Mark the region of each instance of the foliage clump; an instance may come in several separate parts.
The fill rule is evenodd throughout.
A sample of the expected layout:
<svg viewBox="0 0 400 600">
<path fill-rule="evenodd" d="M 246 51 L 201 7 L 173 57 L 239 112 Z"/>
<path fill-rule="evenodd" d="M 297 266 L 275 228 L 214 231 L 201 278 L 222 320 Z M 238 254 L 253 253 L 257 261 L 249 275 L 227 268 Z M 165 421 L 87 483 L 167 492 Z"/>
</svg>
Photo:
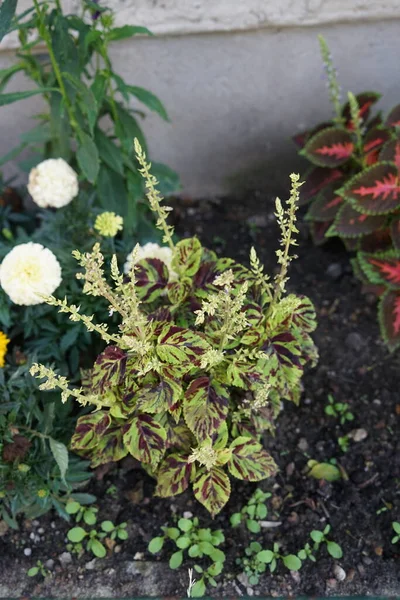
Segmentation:
<svg viewBox="0 0 400 600">
<path fill-rule="evenodd" d="M 400 105 L 396 105 L 385 118 L 379 113 L 371 116 L 371 108 L 380 98 L 380 94 L 373 92 L 365 92 L 355 95 L 349 92 L 346 103 L 340 103 L 340 90 L 326 41 L 320 36 L 321 51 L 327 74 L 330 97 L 334 110 L 333 118 L 295 136 L 294 140 L 301 149 L 300 154 L 312 163 L 312 167 L 306 175 L 306 184 L 302 191 L 302 204 L 310 204 L 306 218 L 310 223 L 311 232 L 316 244 L 323 243 L 332 237 L 340 237 L 348 249 L 357 253 L 353 261 L 354 272 L 364 284 L 366 290 L 374 292 L 379 298 L 379 318 L 382 334 L 389 348 L 393 350 L 400 345 L 400 170 Z"/>
<path fill-rule="evenodd" d="M 97 243 L 90 253 L 74 252 L 83 270 L 84 294 L 106 298 L 111 311 L 119 315 L 120 322 L 117 332 L 95 322 L 94 315 L 84 315 L 76 305 L 51 297 L 48 302 L 68 314 L 73 322 L 82 321 L 90 331 L 96 331 L 108 345 L 85 376 L 81 388 L 71 390 L 67 380 L 44 366 L 35 365 L 31 372 L 46 380 L 41 389 L 61 388 L 63 402 L 72 396 L 81 404 L 94 406 L 95 411 L 80 417 L 72 441 L 72 448 L 92 461 L 93 466 L 121 459 L 129 453 L 139 460 L 150 474 L 157 478 L 156 494 L 163 497 L 179 494 L 192 485 L 195 497 L 214 515 L 222 509 L 230 495 L 230 475 L 243 480 L 258 481 L 276 473 L 277 467 L 271 455 L 262 448 L 261 437 L 264 431 L 272 432 L 283 398 L 299 403 L 304 366 L 316 362 L 317 352 L 310 335 L 316 325 L 314 307 L 308 298 L 286 293 L 287 269 L 292 258 L 291 249 L 295 244 L 295 217 L 300 185 L 298 176 L 292 175 L 292 191 L 286 205 L 277 200 L 276 211 L 282 234 L 278 255 L 279 271 L 272 281 L 266 276 L 253 248 L 248 268 L 203 247 L 197 238 L 184 239 L 174 244 L 172 227 L 166 222 L 170 207 L 164 206 L 143 150 L 135 139 L 137 158 L 146 181 L 150 207 L 157 213 L 157 223 L 172 254 L 172 267 L 178 279 L 171 282 L 166 264 L 155 257 L 136 261 L 137 249 L 133 253 L 130 271 L 127 276 L 120 274 L 115 256 L 111 261 L 111 282 L 105 277 L 103 256 Z"/>
</svg>

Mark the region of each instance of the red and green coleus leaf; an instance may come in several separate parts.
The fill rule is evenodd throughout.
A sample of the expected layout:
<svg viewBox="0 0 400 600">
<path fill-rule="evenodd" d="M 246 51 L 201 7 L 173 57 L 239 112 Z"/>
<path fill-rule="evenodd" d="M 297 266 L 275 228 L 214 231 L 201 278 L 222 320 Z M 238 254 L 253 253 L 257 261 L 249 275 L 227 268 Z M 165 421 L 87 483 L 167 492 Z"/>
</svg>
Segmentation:
<svg viewBox="0 0 400 600">
<path fill-rule="evenodd" d="M 206 376 L 202 376 L 192 381 L 185 393 L 185 398 L 183 406 L 184 417 L 187 425 L 200 442 L 212 437 L 226 419 L 228 415 L 228 406 L 229 394 L 227 388 Z"/>
<path fill-rule="evenodd" d="M 91 373 L 91 385 L 92 393 L 103 394 L 111 387 L 119 386 L 123 380 L 125 375 L 127 360 L 127 354 L 116 346 L 108 346 L 97 358 Z"/>
<path fill-rule="evenodd" d="M 359 261 L 362 268 L 369 281 L 374 284 L 382 284 L 394 288 L 400 288 L 400 253 L 394 249 L 389 251 L 372 254 L 364 253 L 360 252 L 358 255 Z"/>
<path fill-rule="evenodd" d="M 380 161 L 386 161 L 391 162 L 395 164 L 400 173 L 400 140 L 399 135 L 396 139 L 392 139 L 385 144 L 381 150 L 379 157 Z"/>
<path fill-rule="evenodd" d="M 329 186 L 321 191 L 308 210 L 306 217 L 307 220 L 324 222 L 325 221 L 329 221 L 335 218 L 340 208 L 344 204 L 344 200 L 336 191 L 336 187 Z"/>
<path fill-rule="evenodd" d="M 235 477 L 242 480 L 253 481 L 260 481 L 276 474 L 278 468 L 272 457 L 265 451 L 260 443 L 251 438 L 242 436 L 237 438 L 231 443 L 230 448 L 232 452 L 227 464 L 230 473 Z"/>
<path fill-rule="evenodd" d="M 213 517 L 218 514 L 229 500 L 231 489 L 230 480 L 226 473 L 219 467 L 212 467 L 209 471 L 204 468 L 200 469 L 193 484 L 193 490 L 195 498 L 208 510 Z"/>
<path fill-rule="evenodd" d="M 373 166 L 354 176 L 346 185 L 341 188 L 340 192 L 349 203 L 357 210 L 365 214 L 376 215 L 383 215 L 394 211 L 400 207 L 400 184 L 398 172 L 396 167 L 393 163 L 385 162 L 380 162 Z"/>
<path fill-rule="evenodd" d="M 322 190 L 331 185 L 336 189 L 340 187 L 343 179 L 343 172 L 339 169 L 334 169 L 326 167 L 315 167 L 305 175 L 305 181 L 300 190 L 300 199 L 299 204 L 304 205 L 315 198 Z"/>
<path fill-rule="evenodd" d="M 379 229 L 368 235 L 362 237 L 359 241 L 358 249 L 364 252 L 374 252 L 383 251 L 387 250 L 392 249 L 392 243 L 391 232 L 388 227 L 383 227 L 385 228 Z"/>
<path fill-rule="evenodd" d="M 385 120 L 385 125 L 388 127 L 399 127 L 400 125 L 400 104 L 392 108 Z"/>
<path fill-rule="evenodd" d="M 324 221 L 325 222 L 314 221 L 310 223 L 310 231 L 314 244 L 318 246 L 324 243 L 329 239 L 326 235 L 334 220 Z"/>
<path fill-rule="evenodd" d="M 369 234 L 382 227 L 386 221 L 386 217 L 383 215 L 374 215 L 362 214 L 354 209 L 350 204 L 345 203 L 341 208 L 332 226 L 327 233 L 327 237 L 339 236 L 345 238 L 359 237 Z"/>
<path fill-rule="evenodd" d="M 172 268 L 182 276 L 189 277 L 193 277 L 198 271 L 201 261 L 203 253 L 203 249 L 199 240 L 195 237 L 181 240 L 176 244 L 172 261 Z"/>
<path fill-rule="evenodd" d="M 174 368 L 182 369 L 182 372 L 187 372 L 189 367 L 194 368 L 199 367 L 202 355 L 210 348 L 204 337 L 200 334 L 191 330 L 171 325 L 166 325 L 157 340 L 156 351 L 158 356 L 163 362 L 174 366 Z"/>
<path fill-rule="evenodd" d="M 289 386 L 293 383 L 297 382 L 302 373 L 301 358 L 301 350 L 299 346 L 297 338 L 290 331 L 285 331 L 274 335 L 265 342 L 261 349 L 268 357 L 264 359 L 260 359 L 259 365 L 265 375 L 269 374 L 273 377 L 279 377 L 286 381 Z"/>
<path fill-rule="evenodd" d="M 290 316 L 283 323 L 289 326 L 291 322 L 305 332 L 311 332 L 315 330 L 317 326 L 317 322 L 316 313 L 314 305 L 310 299 L 303 295 L 290 295 L 286 298 L 300 300 L 300 303 L 293 310 Z"/>
<path fill-rule="evenodd" d="M 318 133 L 310 139 L 300 153 L 313 163 L 319 166 L 326 167 L 336 167 L 346 163 L 352 157 L 354 150 L 354 143 L 351 134 L 343 128 L 331 127 Z"/>
<path fill-rule="evenodd" d="M 158 413 L 173 409 L 173 407 L 179 403 L 183 396 L 183 388 L 173 379 L 163 380 L 157 380 L 141 387 L 135 394 L 136 404 L 137 408 L 142 412 L 151 413 Z"/>
<path fill-rule="evenodd" d="M 359 109 L 359 117 L 364 124 L 366 122 L 369 116 L 371 107 L 381 98 L 381 94 L 374 92 L 365 91 L 355 96 Z M 349 102 L 346 102 L 342 110 L 342 115 L 346 121 L 346 126 L 350 131 L 354 130 L 354 126 L 351 119 L 351 113 L 350 106 Z"/>
<path fill-rule="evenodd" d="M 400 215 L 395 215 L 390 224 L 390 232 L 392 241 L 395 248 L 400 250 Z"/>
<path fill-rule="evenodd" d="M 400 291 L 392 290 L 387 290 L 382 297 L 379 304 L 379 321 L 382 335 L 390 350 L 393 351 L 400 346 Z"/>
<path fill-rule="evenodd" d="M 93 448 L 90 454 L 91 466 L 94 468 L 100 465 L 121 460 L 128 454 L 128 449 L 124 442 L 122 432 L 122 428 L 120 424 L 116 424 L 108 428 L 106 432 L 101 436 L 99 438 L 95 448 Z"/>
<path fill-rule="evenodd" d="M 292 139 L 297 146 L 301 149 L 303 148 L 309 139 L 317 133 L 332 126 L 332 122 L 324 122 L 311 129 L 300 132 L 292 137 Z"/>
<path fill-rule="evenodd" d="M 157 486 L 155 492 L 155 496 L 168 497 L 182 493 L 187 489 L 196 469 L 194 462 L 188 463 L 189 454 L 177 453 L 172 453 L 163 459 L 157 472 Z"/>
<path fill-rule="evenodd" d="M 168 269 L 164 262 L 156 258 L 141 259 L 137 264 L 135 272 L 136 282 L 135 288 L 140 299 L 150 303 L 157 299 L 167 288 L 169 277 Z"/>
<path fill-rule="evenodd" d="M 363 149 L 365 156 L 366 165 L 369 166 L 374 164 L 377 162 L 380 155 L 380 152 L 385 143 L 390 140 L 390 132 L 388 129 L 381 127 L 376 127 L 369 130 L 364 139 Z M 381 159 L 382 160 L 391 160 L 389 159 Z"/>
<path fill-rule="evenodd" d="M 71 448 L 74 450 L 88 451 L 96 447 L 100 437 L 102 437 L 110 426 L 112 421 L 110 416 L 107 412 L 101 411 L 97 411 L 86 415 L 79 417 L 77 423 L 71 442 Z"/>
<path fill-rule="evenodd" d="M 134 417 L 130 424 L 124 426 L 124 433 L 123 437 L 124 443 L 134 458 L 155 468 L 160 461 L 166 449 L 166 432 L 160 423 L 153 418 L 150 414 L 141 413 Z"/>
</svg>

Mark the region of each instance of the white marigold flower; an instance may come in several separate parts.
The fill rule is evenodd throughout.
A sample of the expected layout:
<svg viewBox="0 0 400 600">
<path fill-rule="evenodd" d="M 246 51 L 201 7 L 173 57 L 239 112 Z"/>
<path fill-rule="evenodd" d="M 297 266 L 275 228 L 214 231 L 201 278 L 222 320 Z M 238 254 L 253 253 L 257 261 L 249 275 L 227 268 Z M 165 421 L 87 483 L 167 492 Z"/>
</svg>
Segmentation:
<svg viewBox="0 0 400 600">
<path fill-rule="evenodd" d="M 61 283 L 61 267 L 55 255 L 48 249 L 37 243 L 31 242 L 15 246 L 5 257 L 0 266 L 0 285 L 16 305 L 34 305 L 43 303 L 43 296 L 50 296 Z"/>
<path fill-rule="evenodd" d="M 97 216 L 94 224 L 94 228 L 104 237 L 115 237 L 119 231 L 123 229 L 123 218 L 113 212 L 103 212 Z"/>
<path fill-rule="evenodd" d="M 138 246 L 135 263 L 143 259 L 148 258 L 157 258 L 166 264 L 169 272 L 169 282 L 178 281 L 178 275 L 172 268 L 172 250 L 167 246 L 161 246 L 155 243 L 150 242 L 142 246 Z M 132 257 L 133 251 L 127 257 L 124 267 L 124 272 L 128 274 L 132 267 Z"/>
<path fill-rule="evenodd" d="M 42 162 L 30 171 L 29 177 L 28 190 L 36 204 L 43 208 L 51 207 L 56 208 L 60 208 L 70 203 L 77 195 L 79 190 L 77 174 L 68 164 L 63 158 L 49 159 Z"/>
</svg>

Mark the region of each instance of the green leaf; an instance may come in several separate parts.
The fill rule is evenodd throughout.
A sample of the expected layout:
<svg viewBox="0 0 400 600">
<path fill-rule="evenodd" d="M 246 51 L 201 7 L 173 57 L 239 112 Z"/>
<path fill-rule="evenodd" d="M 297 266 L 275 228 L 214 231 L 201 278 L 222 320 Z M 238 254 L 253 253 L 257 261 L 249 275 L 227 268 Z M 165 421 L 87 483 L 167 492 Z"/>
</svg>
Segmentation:
<svg viewBox="0 0 400 600">
<path fill-rule="evenodd" d="M 108 41 L 115 41 L 129 38 L 135 35 L 143 35 L 143 34 L 152 36 L 153 34 L 146 27 L 129 25 L 123 25 L 125 26 L 113 28 L 108 34 Z"/>
<path fill-rule="evenodd" d="M 219 467 L 215 467 L 208 471 L 201 468 L 193 485 L 193 491 L 196 498 L 210 512 L 213 517 L 224 507 L 228 500 L 230 495 L 230 483 L 229 478 Z"/>
<path fill-rule="evenodd" d="M 117 535 L 120 540 L 124 540 L 128 539 L 129 536 L 127 531 L 124 529 L 119 529 L 118 528 Z"/>
<path fill-rule="evenodd" d="M 249 531 L 253 533 L 259 533 L 261 529 L 260 524 L 256 521 L 252 519 L 247 519 L 246 521 L 246 525 Z"/>
<path fill-rule="evenodd" d="M 71 501 L 73 502 L 68 502 L 65 507 L 66 512 L 71 515 L 74 514 L 76 514 L 79 510 L 81 506 L 79 503 L 80 502 Z"/>
<path fill-rule="evenodd" d="M 183 549 L 185 549 L 189 547 L 191 543 L 191 541 L 189 537 L 181 536 L 176 540 L 176 544 L 178 548 Z"/>
<path fill-rule="evenodd" d="M 104 558 L 106 555 L 106 549 L 104 545 L 98 540 L 96 539 L 92 539 L 90 543 L 90 548 L 92 552 L 96 557 L 100 558 Z"/>
<path fill-rule="evenodd" d="M 341 547 L 336 543 L 332 541 L 328 541 L 327 544 L 327 548 L 328 552 L 333 558 L 338 559 L 342 558 L 343 554 Z"/>
<path fill-rule="evenodd" d="M 242 518 L 242 517 L 241 513 L 234 513 L 230 518 L 230 523 L 232 527 L 236 527 L 241 524 Z"/>
<path fill-rule="evenodd" d="M 189 532 L 193 527 L 193 523 L 190 519 L 184 518 L 180 518 L 178 522 L 178 527 L 184 532 Z"/>
<path fill-rule="evenodd" d="M 169 567 L 172 569 L 176 569 L 180 567 L 178 566 L 181 566 L 183 559 L 183 555 L 182 551 L 177 551 L 171 555 L 169 562 Z"/>
<path fill-rule="evenodd" d="M 311 530 L 310 536 L 314 542 L 319 543 L 321 543 L 324 537 L 324 533 L 318 530 L 313 530 L 312 532 Z"/>
<path fill-rule="evenodd" d="M 125 219 L 128 211 L 128 203 L 126 184 L 123 177 L 115 171 L 111 169 L 103 162 L 97 180 L 97 192 L 101 206 L 106 210 L 112 210 L 121 216 Z M 133 201 L 129 198 L 129 203 Z M 125 230 L 125 223 L 124 221 L 124 232 Z M 134 225 L 137 224 L 135 220 Z"/>
<path fill-rule="evenodd" d="M 158 113 L 164 120 L 168 122 L 169 118 L 165 108 L 159 99 L 151 92 L 141 87 L 128 85 L 124 87 L 128 92 L 134 95 L 138 100 L 144 104 L 151 110 Z"/>
<path fill-rule="evenodd" d="M 95 512 L 91 509 L 87 509 L 89 510 L 85 510 L 83 517 L 86 524 L 91 526 L 95 524 L 97 520 L 96 512 Z"/>
<path fill-rule="evenodd" d="M 162 196 L 166 197 L 177 192 L 181 189 L 180 178 L 176 171 L 175 171 L 165 164 L 156 162 L 152 162 L 152 167 L 151 171 L 158 181 L 157 189 L 158 189 Z"/>
<path fill-rule="evenodd" d="M 240 479 L 251 481 L 258 481 L 271 476 L 277 472 L 277 466 L 273 459 L 262 447 L 256 440 L 242 436 L 235 439 L 231 444 L 232 455 L 228 463 L 228 469 L 232 475 Z"/>
<path fill-rule="evenodd" d="M 209 575 L 213 576 L 213 577 L 217 576 L 222 573 L 224 566 L 223 562 L 215 562 L 214 564 L 209 567 L 207 571 Z"/>
<path fill-rule="evenodd" d="M 249 576 L 248 580 L 250 585 L 257 585 L 259 583 L 259 579 L 258 575 L 253 574 Z"/>
<path fill-rule="evenodd" d="M 123 435 L 123 440 L 130 453 L 138 460 L 155 468 L 160 461 L 165 450 L 166 435 L 166 431 L 151 415 L 142 413 L 137 415 L 132 421 L 129 427 Z"/>
<path fill-rule="evenodd" d="M 335 481 L 340 479 L 341 475 L 340 470 L 336 466 L 329 463 L 322 463 L 310 464 L 316 461 L 309 461 L 308 463 L 311 468 L 308 475 L 317 479 L 322 479 L 328 481 Z"/>
<path fill-rule="evenodd" d="M 162 537 L 154 537 L 150 542 L 148 546 L 148 550 L 153 554 L 155 554 L 159 552 L 162 548 L 164 544 L 164 538 Z"/>
<path fill-rule="evenodd" d="M 204 578 L 200 578 L 202 579 L 196 581 L 193 586 L 191 590 L 191 597 L 195 598 L 196 597 L 203 597 L 205 594 L 206 590 L 206 586 L 204 582 Z"/>
<path fill-rule="evenodd" d="M 180 241 L 176 244 L 172 260 L 172 266 L 175 271 L 187 277 L 193 277 L 197 272 L 199 268 L 201 259 L 203 253 L 203 249 L 199 240 L 195 237 L 189 238 Z"/>
<path fill-rule="evenodd" d="M 214 563 L 222 563 L 224 562 L 226 558 L 225 553 L 221 550 L 217 548 L 212 548 L 212 551 L 208 554 L 211 559 Z"/>
<path fill-rule="evenodd" d="M 17 0 L 3 0 L 3 1 L 0 7 L 0 42 L 8 32 L 15 14 L 17 4 Z"/>
<path fill-rule="evenodd" d="M 27 574 L 29 577 L 33 577 L 37 575 L 39 572 L 39 568 L 37 567 L 33 567 L 28 570 Z M 0 17 L 1 19 L 1 15 L 0 13 Z"/>
<path fill-rule="evenodd" d="M 0 107 L 7 105 L 20 100 L 26 99 L 32 96 L 58 90 L 54 88 L 40 88 L 35 90 L 30 90 L 19 92 L 8 93 L 4 94 L 0 94 Z"/>
<path fill-rule="evenodd" d="M 75 527 L 71 529 L 70 529 L 67 534 L 68 539 L 73 543 L 79 543 L 87 536 L 87 532 L 81 527 Z"/>
<path fill-rule="evenodd" d="M 206 376 L 202 376 L 192 381 L 185 393 L 183 408 L 186 424 L 200 442 L 212 437 L 226 419 L 228 415 L 228 404 L 229 396 L 228 389 L 216 381 Z"/>
<path fill-rule="evenodd" d="M 394 531 L 398 534 L 400 534 L 400 523 L 398 522 L 392 522 L 392 527 Z"/>
<path fill-rule="evenodd" d="M 293 571 L 297 571 L 301 568 L 302 564 L 300 559 L 296 556 L 291 554 L 290 555 L 284 556 L 282 560 L 284 564 L 289 570 Z"/>
<path fill-rule="evenodd" d="M 256 514 L 257 518 L 261 520 L 265 519 L 268 513 L 267 507 L 263 504 L 258 504 L 256 510 Z"/>
<path fill-rule="evenodd" d="M 91 134 L 93 134 L 95 124 L 97 120 L 98 110 L 97 102 L 95 97 L 91 89 L 84 84 L 81 80 L 67 72 L 63 72 L 62 75 L 65 78 L 70 82 L 79 93 L 81 100 L 80 105 L 82 112 L 87 115 L 88 123 Z"/>
<path fill-rule="evenodd" d="M 158 496 L 163 497 L 167 497 L 179 494 L 186 490 L 189 485 L 190 479 L 195 470 L 195 464 L 188 462 L 188 455 L 174 453 L 168 455 L 161 463 L 157 475 L 157 485 L 155 493 Z"/>
<path fill-rule="evenodd" d="M 127 358 L 127 354 L 116 346 L 111 346 L 105 347 L 105 349 L 102 353 L 98 355 L 91 374 L 91 391 L 95 394 L 104 394 L 110 389 L 122 384 L 126 369 Z"/>
<path fill-rule="evenodd" d="M 274 556 L 273 552 L 269 550 L 261 550 L 261 551 L 257 553 L 256 558 L 259 562 L 261 562 L 265 564 L 269 564 L 273 560 Z"/>
<path fill-rule="evenodd" d="M 98 175 L 100 163 L 99 162 L 99 157 L 96 145 L 91 137 L 82 131 L 78 143 L 77 160 L 85 178 L 91 183 L 95 183 Z"/>
<path fill-rule="evenodd" d="M 95 133 L 95 140 L 101 160 L 105 162 L 108 166 L 116 172 L 123 176 L 124 173 L 124 167 L 122 154 L 120 148 L 105 134 L 98 128 L 96 128 Z"/>
<path fill-rule="evenodd" d="M 198 544 L 194 544 L 189 548 L 188 553 L 191 558 L 195 558 L 199 556 L 200 554 L 200 549 Z"/>
<path fill-rule="evenodd" d="M 104 532 L 108 533 L 114 530 L 115 528 L 115 527 L 112 521 L 106 520 L 101 523 L 101 528 Z"/>
<path fill-rule="evenodd" d="M 49 439 L 50 447 L 51 451 L 56 462 L 59 468 L 61 476 L 61 478 L 65 483 L 65 476 L 68 468 L 69 458 L 67 447 L 62 443 L 53 439 L 51 436 Z"/>
<path fill-rule="evenodd" d="M 163 261 L 156 258 L 148 258 L 139 261 L 136 265 L 136 272 L 135 270 L 137 292 L 140 300 L 145 301 L 150 303 L 157 299 L 167 288 L 169 275 L 167 267 Z"/>
<path fill-rule="evenodd" d="M 201 359 L 202 355 L 209 349 L 209 345 L 201 335 L 194 331 L 178 327 L 168 324 L 164 328 L 158 338 L 156 348 L 156 352 L 159 358 L 164 362 L 171 365 L 183 373 L 187 373 L 189 368 L 193 368 L 200 367 Z"/>
</svg>

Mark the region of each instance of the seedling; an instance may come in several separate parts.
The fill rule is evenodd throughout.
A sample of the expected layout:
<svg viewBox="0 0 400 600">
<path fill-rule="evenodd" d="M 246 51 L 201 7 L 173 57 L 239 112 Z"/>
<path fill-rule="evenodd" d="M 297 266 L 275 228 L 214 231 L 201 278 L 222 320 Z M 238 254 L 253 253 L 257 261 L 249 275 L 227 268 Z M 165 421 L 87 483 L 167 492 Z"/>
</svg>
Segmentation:
<svg viewBox="0 0 400 600">
<path fill-rule="evenodd" d="M 184 552 L 187 551 L 189 557 L 199 559 L 205 556 L 209 557 L 213 564 L 206 569 L 197 564 L 194 565 L 194 570 L 202 577 L 194 582 L 191 580 L 190 592 L 192 597 L 200 597 L 204 595 L 206 588 L 206 583 L 210 583 L 215 588 L 217 584 L 214 578 L 222 572 L 225 559 L 225 554 L 217 547 L 226 540 L 221 530 L 213 531 L 209 528 L 199 528 L 199 521 L 196 516 L 192 519 L 182 518 L 178 520 L 177 527 L 161 527 L 164 535 L 153 538 L 148 545 L 148 550 L 153 554 L 160 552 L 163 547 L 166 540 L 170 540 L 175 544 L 178 549 L 170 556 L 169 565 L 171 569 L 176 569 L 180 567 L 184 558 Z"/>
<path fill-rule="evenodd" d="M 117 487 L 113 484 L 109 486 L 106 491 L 106 494 L 110 495 L 112 498 L 116 498 L 118 495 L 118 491 Z"/>
<path fill-rule="evenodd" d="M 70 515 L 75 515 L 75 522 L 78 523 L 82 520 L 88 525 L 94 525 L 97 521 L 97 516 L 98 508 L 91 506 L 82 506 L 79 502 L 75 501 L 71 501 L 67 503 L 65 508 L 67 513 Z"/>
<path fill-rule="evenodd" d="M 322 462 L 323 463 L 319 463 L 318 461 L 310 459 L 307 463 L 309 469 L 308 475 L 317 479 L 322 479 L 326 481 L 335 481 L 341 478 L 341 471 L 335 464 Z"/>
<path fill-rule="evenodd" d="M 39 560 L 38 560 L 36 564 L 36 566 L 32 567 L 27 571 L 27 575 L 30 577 L 34 577 L 39 574 L 43 576 L 45 578 L 51 575 L 50 571 L 44 567 L 43 563 Z"/>
<path fill-rule="evenodd" d="M 298 552 L 297 556 L 303 561 L 308 559 L 313 562 L 316 562 L 316 559 L 313 553 L 315 548 L 311 548 L 310 544 L 306 543 L 303 549 L 302 549 Z"/>
<path fill-rule="evenodd" d="M 310 535 L 311 538 L 314 542 L 314 551 L 317 551 L 322 543 L 325 543 L 327 548 L 328 553 L 334 558 L 338 559 L 342 558 L 343 554 L 342 550 L 340 545 L 335 542 L 330 540 L 326 537 L 329 533 L 332 527 L 328 524 L 323 531 L 313 530 Z"/>
<path fill-rule="evenodd" d="M 279 543 L 274 543 L 273 550 L 263 550 L 261 544 L 257 542 L 252 542 L 245 550 L 245 557 L 236 558 L 236 563 L 240 564 L 248 578 L 250 585 L 257 585 L 259 582 L 259 575 L 265 572 L 268 565 L 271 574 L 277 569 L 278 560 L 282 561 L 285 567 L 292 571 L 296 571 L 300 569 L 302 565 L 301 561 L 297 556 L 292 554 L 286 555 L 279 554 Z"/>
<path fill-rule="evenodd" d="M 259 521 L 265 519 L 268 513 L 268 510 L 265 501 L 271 497 L 271 493 L 267 493 L 258 488 L 255 491 L 246 505 L 242 508 L 240 512 L 234 513 L 230 518 L 231 527 L 238 527 L 244 520 L 248 530 L 253 533 L 259 533 L 261 529 Z"/>
<path fill-rule="evenodd" d="M 350 412 L 348 403 L 335 402 L 334 397 L 329 394 L 328 397 L 328 404 L 325 408 L 325 414 L 335 417 L 339 419 L 341 426 L 347 421 L 354 421 L 354 415 Z"/>
<path fill-rule="evenodd" d="M 341 450 L 345 453 L 347 452 L 349 448 L 349 444 L 350 440 L 348 435 L 345 435 L 341 437 L 338 437 L 338 444 Z"/>
<path fill-rule="evenodd" d="M 400 540 L 400 523 L 398 522 L 392 522 L 392 527 L 394 531 L 397 534 L 391 539 L 392 544 L 395 544 L 399 542 Z"/>
</svg>

